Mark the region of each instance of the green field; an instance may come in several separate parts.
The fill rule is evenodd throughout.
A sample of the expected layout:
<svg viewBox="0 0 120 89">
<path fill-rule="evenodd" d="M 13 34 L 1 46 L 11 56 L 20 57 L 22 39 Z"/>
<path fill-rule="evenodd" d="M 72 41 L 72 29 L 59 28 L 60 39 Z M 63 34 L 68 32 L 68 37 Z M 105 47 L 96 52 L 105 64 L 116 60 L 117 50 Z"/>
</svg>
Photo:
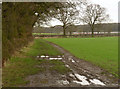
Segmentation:
<svg viewBox="0 0 120 89">
<path fill-rule="evenodd" d="M 118 76 L 118 38 L 116 37 L 102 37 L 98 38 L 52 38 L 46 39 L 46 40 L 54 43 L 62 47 L 70 52 L 77 57 L 81 59 L 86 60 L 104 69 L 108 71 L 116 76 Z"/>
</svg>

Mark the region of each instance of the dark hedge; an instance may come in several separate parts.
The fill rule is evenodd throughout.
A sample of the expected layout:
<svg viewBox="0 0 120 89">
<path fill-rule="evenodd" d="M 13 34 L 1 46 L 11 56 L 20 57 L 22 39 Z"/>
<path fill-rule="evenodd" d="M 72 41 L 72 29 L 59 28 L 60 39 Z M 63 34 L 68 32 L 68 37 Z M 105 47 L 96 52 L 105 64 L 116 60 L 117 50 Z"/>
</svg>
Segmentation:
<svg viewBox="0 0 120 89">
<path fill-rule="evenodd" d="M 7 60 L 7 59 L 11 57 L 12 53 L 13 55 L 15 51 L 26 45 L 27 45 L 27 43 L 33 39 L 32 35 L 32 31 L 33 27 L 32 27 L 35 20 L 33 13 L 33 11 L 32 4 L 34 3 L 14 3 L 11 2 L 7 3 L 2 3 L 2 58 L 3 62 Z"/>
<path fill-rule="evenodd" d="M 37 20 L 38 23 L 39 21 L 40 19 L 41 23 L 43 21 L 50 20 L 51 17 L 56 14 L 55 11 L 61 8 L 62 10 L 62 7 L 63 3 L 57 2 L 3 2 L 2 5 L 2 58 L 3 62 L 10 58 L 12 54 L 14 54 L 15 51 L 20 49 L 22 47 L 28 44 L 28 42 L 32 40 L 33 39 L 32 34 L 33 26 Z M 40 14 L 37 16 L 35 16 L 35 12 L 37 12 Z M 52 10 L 52 14 L 51 12 Z M 39 20 L 38 19 L 39 17 Z"/>
</svg>

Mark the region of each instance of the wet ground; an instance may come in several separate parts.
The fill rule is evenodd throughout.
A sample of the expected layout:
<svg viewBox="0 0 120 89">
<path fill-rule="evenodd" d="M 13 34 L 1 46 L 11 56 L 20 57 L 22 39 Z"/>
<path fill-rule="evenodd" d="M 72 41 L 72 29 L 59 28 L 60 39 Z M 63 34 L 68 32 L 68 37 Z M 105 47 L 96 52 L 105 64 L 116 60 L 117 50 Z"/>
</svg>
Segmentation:
<svg viewBox="0 0 120 89">
<path fill-rule="evenodd" d="M 33 75 L 27 77 L 26 80 L 30 81 L 30 83 L 25 86 L 30 87 L 71 87 L 88 86 L 92 86 L 90 87 L 97 86 L 112 86 L 116 86 L 118 85 L 117 78 L 116 78 L 111 74 L 104 70 L 86 61 L 79 59 L 75 57 L 70 53 L 62 48 L 52 43 L 49 44 L 53 45 L 56 48 L 62 53 L 65 55 L 59 56 L 61 55 L 55 56 L 43 55 L 39 55 L 35 58 L 38 60 L 47 60 L 51 61 L 52 60 L 58 60 L 63 62 L 65 66 L 71 70 L 71 71 L 65 74 L 61 74 L 59 73 L 54 71 L 50 71 L 49 68 L 51 66 L 47 65 L 42 65 L 44 68 L 45 66 L 47 70 L 44 72 Z M 39 65 L 36 66 L 39 67 Z"/>
</svg>

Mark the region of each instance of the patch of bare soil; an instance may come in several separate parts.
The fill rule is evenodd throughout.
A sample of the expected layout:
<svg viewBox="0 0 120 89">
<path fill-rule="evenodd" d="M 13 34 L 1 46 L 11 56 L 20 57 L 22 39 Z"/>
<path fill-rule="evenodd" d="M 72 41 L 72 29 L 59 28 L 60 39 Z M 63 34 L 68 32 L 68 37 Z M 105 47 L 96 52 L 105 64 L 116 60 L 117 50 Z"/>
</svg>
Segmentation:
<svg viewBox="0 0 120 89">
<path fill-rule="evenodd" d="M 60 52 L 64 54 L 63 56 L 59 56 L 59 55 L 54 57 L 48 56 L 37 56 L 36 59 L 38 60 L 43 58 L 45 60 L 58 60 L 63 62 L 65 66 L 71 70 L 71 71 L 65 74 L 61 74 L 55 71 L 52 71 L 48 69 L 53 65 L 49 65 L 48 63 L 43 65 L 36 65 L 36 67 L 40 67 L 41 69 L 41 66 L 46 69 L 44 72 L 41 72 L 37 74 L 29 76 L 25 79 L 28 81 L 30 81 L 31 82 L 24 87 L 78 87 L 83 86 L 87 87 L 87 86 L 91 87 L 98 86 L 117 87 L 118 85 L 118 79 L 113 76 L 113 75 L 102 69 L 86 61 L 82 60 L 78 58 L 77 58 L 70 53 L 64 49 L 60 47 L 59 46 L 49 42 L 49 44 L 50 44 L 59 50 Z"/>
</svg>

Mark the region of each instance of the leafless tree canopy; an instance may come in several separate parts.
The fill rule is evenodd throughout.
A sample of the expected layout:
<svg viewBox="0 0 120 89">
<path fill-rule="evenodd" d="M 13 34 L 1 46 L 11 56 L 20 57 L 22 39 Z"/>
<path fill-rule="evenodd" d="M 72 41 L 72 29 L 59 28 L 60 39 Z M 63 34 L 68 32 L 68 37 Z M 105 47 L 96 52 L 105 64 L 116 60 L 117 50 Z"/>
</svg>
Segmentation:
<svg viewBox="0 0 120 89">
<path fill-rule="evenodd" d="M 46 13 L 43 13 L 41 14 L 39 19 L 38 20 L 39 23 L 46 23 L 48 25 L 52 18 L 56 18 L 58 20 L 62 23 L 63 31 L 63 35 L 66 35 L 66 29 L 68 26 L 77 24 L 82 22 L 88 24 L 90 26 L 92 33 L 92 37 L 94 33 L 94 26 L 95 24 L 99 24 L 104 21 L 108 20 L 109 15 L 106 14 L 106 12 L 105 8 L 104 8 L 97 4 L 88 4 L 87 0 L 67 0 L 67 2 L 55 3 L 49 3 L 48 5 L 50 8 L 50 9 L 48 8 Z M 47 7 L 47 5 L 43 5 L 45 6 L 43 7 Z M 53 8 L 51 5 L 53 4 Z M 46 19 L 43 19 L 44 18 Z"/>
<path fill-rule="evenodd" d="M 104 8 L 97 4 L 91 4 L 87 6 L 84 12 L 80 17 L 80 21 L 84 22 L 82 23 L 87 23 L 90 27 L 92 31 L 92 37 L 93 35 L 94 29 L 94 25 L 102 22 L 108 20 L 109 15 L 105 13 L 107 12 L 106 11 L 105 8 Z"/>
<path fill-rule="evenodd" d="M 63 31 L 64 35 L 66 35 L 65 32 L 67 31 L 65 31 L 68 26 L 75 24 L 77 20 L 76 21 L 77 18 L 76 17 L 78 16 L 79 12 L 76 7 L 76 2 L 66 2 L 65 4 L 64 2 L 63 8 L 58 10 L 56 13 L 58 13 L 53 17 L 59 20 L 63 25 L 62 28 L 63 26 Z"/>
</svg>

